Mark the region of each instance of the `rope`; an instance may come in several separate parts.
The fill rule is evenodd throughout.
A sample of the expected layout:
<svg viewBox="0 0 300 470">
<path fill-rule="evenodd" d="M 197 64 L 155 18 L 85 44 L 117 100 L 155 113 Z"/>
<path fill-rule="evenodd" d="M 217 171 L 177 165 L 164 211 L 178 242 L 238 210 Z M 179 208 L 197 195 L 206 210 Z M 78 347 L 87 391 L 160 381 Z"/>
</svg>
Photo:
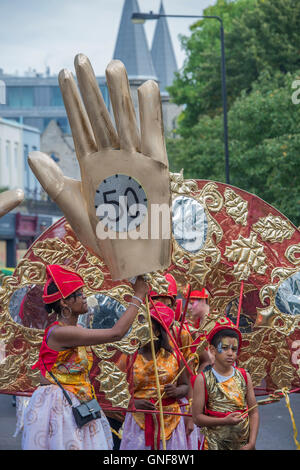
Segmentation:
<svg viewBox="0 0 300 470">
<path fill-rule="evenodd" d="M 292 423 L 293 429 L 293 436 L 297 451 L 298 450 L 300 450 L 300 444 L 297 439 L 298 432 L 296 426 L 296 425 L 291 407 L 290 402 L 289 395 L 289 391 L 286 387 L 282 389 L 282 392 L 284 396 L 286 401 L 286 405 L 289 411 Z"/>
</svg>

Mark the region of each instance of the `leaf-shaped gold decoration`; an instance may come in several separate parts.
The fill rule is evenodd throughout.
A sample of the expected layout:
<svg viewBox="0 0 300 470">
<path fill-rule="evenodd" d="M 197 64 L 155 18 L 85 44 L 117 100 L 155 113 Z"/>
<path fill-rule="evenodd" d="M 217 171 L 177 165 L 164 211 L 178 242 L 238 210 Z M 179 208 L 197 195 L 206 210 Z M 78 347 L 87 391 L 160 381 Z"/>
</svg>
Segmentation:
<svg viewBox="0 0 300 470">
<path fill-rule="evenodd" d="M 107 399 L 111 402 L 112 406 L 127 408 L 130 400 L 130 394 L 128 390 L 128 386 L 126 378 L 126 373 L 122 372 L 113 362 L 102 361 L 100 364 L 101 372 L 97 378 L 100 383 L 100 391 L 104 392 Z"/>
<path fill-rule="evenodd" d="M 248 210 L 248 202 L 243 199 L 236 193 L 230 188 L 226 188 L 225 193 L 224 191 L 226 212 L 231 216 L 236 223 L 241 225 L 246 226 L 247 222 Z"/>
<path fill-rule="evenodd" d="M 198 190 L 198 187 L 196 181 L 192 180 L 184 180 L 183 172 L 183 168 L 180 173 L 170 173 L 170 185 L 172 193 L 183 194 L 189 194 Z"/>
<path fill-rule="evenodd" d="M 293 378 L 293 370 L 291 367 L 291 356 L 286 344 L 287 343 L 283 344 L 282 342 L 277 345 L 277 353 L 275 359 L 271 363 L 270 375 L 274 383 L 280 388 L 286 387 L 290 388 Z"/>
<path fill-rule="evenodd" d="M 33 253 L 38 257 L 48 264 L 65 264 L 66 259 L 70 261 L 70 267 L 78 261 L 84 252 L 84 248 L 82 246 L 80 249 L 74 250 L 68 245 L 63 242 L 58 238 L 54 238 L 52 239 L 48 239 L 44 241 L 38 242 L 32 247 Z"/>
<path fill-rule="evenodd" d="M 267 241 L 273 243 L 280 243 L 286 239 L 290 239 L 295 231 L 295 230 L 289 222 L 290 221 L 285 220 L 278 216 L 273 216 L 271 213 L 266 216 L 259 219 L 252 227 L 255 232 L 259 233 L 263 241 Z"/>
<path fill-rule="evenodd" d="M 226 247 L 225 256 L 231 261 L 236 261 L 233 271 L 233 275 L 240 280 L 246 280 L 250 275 L 252 269 L 259 274 L 264 274 L 267 268 L 265 263 L 266 257 L 264 253 L 263 245 L 257 242 L 257 235 L 251 232 L 249 238 L 244 238 L 240 234 L 238 240 L 233 240 L 231 246 Z"/>
<path fill-rule="evenodd" d="M 254 386 L 259 386 L 266 375 L 266 368 L 268 363 L 268 359 L 265 358 L 260 356 L 255 355 L 251 355 L 246 361 L 242 363 L 243 368 L 244 368 L 251 373 L 251 378 Z"/>
</svg>

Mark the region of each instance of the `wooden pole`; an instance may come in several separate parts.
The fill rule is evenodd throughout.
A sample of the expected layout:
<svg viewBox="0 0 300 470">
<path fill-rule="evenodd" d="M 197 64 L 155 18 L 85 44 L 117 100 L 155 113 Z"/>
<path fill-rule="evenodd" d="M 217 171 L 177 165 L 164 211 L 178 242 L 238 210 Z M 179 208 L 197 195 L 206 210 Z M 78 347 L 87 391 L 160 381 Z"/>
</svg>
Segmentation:
<svg viewBox="0 0 300 470">
<path fill-rule="evenodd" d="M 150 331 L 151 348 L 154 368 L 156 382 L 158 398 L 160 421 L 161 434 L 163 446 L 163 450 L 166 450 L 166 445 L 165 432 L 163 414 L 162 400 L 158 372 L 157 370 L 156 355 L 153 336 L 152 324 L 150 312 L 148 299 L 148 295 L 146 295 L 146 305 L 148 317 L 148 320 Z"/>
</svg>

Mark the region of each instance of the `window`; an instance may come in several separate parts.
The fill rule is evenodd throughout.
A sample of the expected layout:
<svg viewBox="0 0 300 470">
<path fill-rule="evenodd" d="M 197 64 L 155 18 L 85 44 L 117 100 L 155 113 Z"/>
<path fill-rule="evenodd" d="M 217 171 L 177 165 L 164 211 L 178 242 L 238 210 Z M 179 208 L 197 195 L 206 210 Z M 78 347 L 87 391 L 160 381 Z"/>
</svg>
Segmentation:
<svg viewBox="0 0 300 470">
<path fill-rule="evenodd" d="M 7 104 L 9 107 L 16 108 L 24 108 L 33 107 L 34 105 L 34 88 L 32 87 L 17 87 L 13 86 L 9 87 L 8 85 L 7 90 Z"/>
<path fill-rule="evenodd" d="M 60 89 L 58 86 L 53 86 L 51 87 L 50 100 L 50 106 L 60 106 L 58 107 L 64 106 L 63 100 Z"/>
</svg>

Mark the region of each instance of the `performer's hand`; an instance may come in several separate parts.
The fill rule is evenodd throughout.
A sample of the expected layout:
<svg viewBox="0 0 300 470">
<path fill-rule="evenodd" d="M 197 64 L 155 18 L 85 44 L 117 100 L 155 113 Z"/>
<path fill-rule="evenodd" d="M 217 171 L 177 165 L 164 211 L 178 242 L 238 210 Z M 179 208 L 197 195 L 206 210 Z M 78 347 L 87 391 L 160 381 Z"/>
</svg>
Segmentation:
<svg viewBox="0 0 300 470">
<path fill-rule="evenodd" d="M 172 398 L 176 398 L 177 396 L 177 386 L 174 384 L 166 384 L 164 387 L 164 396 Z"/>
<path fill-rule="evenodd" d="M 250 442 L 244 446 L 239 449 L 241 450 L 256 450 L 255 447 L 255 443 L 252 443 Z"/>
<path fill-rule="evenodd" d="M 192 417 L 187 416 L 189 417 L 184 417 L 185 428 L 186 436 L 189 436 L 194 429 L 194 423 Z"/>
<path fill-rule="evenodd" d="M 235 425 L 241 422 L 242 420 L 241 413 L 237 412 L 233 412 L 226 416 L 227 417 L 222 418 L 223 420 L 223 424 L 230 425 Z"/>
<path fill-rule="evenodd" d="M 9 190 L 5 191 L 0 194 L 0 217 L 4 216 L 4 215 L 12 210 L 16 207 L 22 202 L 24 198 L 24 194 L 23 190 L 19 189 L 15 189 L 13 190 Z"/>
<path fill-rule="evenodd" d="M 136 409 L 145 410 L 156 410 L 155 404 L 149 401 L 150 400 L 142 399 L 136 399 L 135 398 L 134 403 Z"/>
<path fill-rule="evenodd" d="M 138 276 L 133 287 L 134 291 L 134 295 L 138 297 L 142 300 L 143 300 L 149 289 L 149 287 L 147 283 L 145 281 L 142 276 Z"/>
<path fill-rule="evenodd" d="M 61 209 L 80 242 L 92 252 L 102 258 L 110 270 L 113 280 L 126 279 L 142 274 L 163 269 L 170 265 L 171 238 L 166 235 L 167 226 L 170 233 L 171 216 L 164 212 L 163 216 L 166 222 L 164 234 L 151 234 L 151 216 L 158 206 L 164 205 L 169 208 L 171 199 L 170 192 L 168 164 L 164 138 L 159 86 L 153 81 L 147 81 L 138 90 L 140 118 L 140 134 L 138 128 L 127 76 L 124 65 L 118 60 L 111 61 L 106 70 L 106 77 L 117 130 L 114 127 L 100 91 L 99 86 L 88 58 L 80 54 L 75 57 L 75 67 L 82 100 L 72 74 L 67 70 L 62 70 L 59 75 L 59 82 L 71 129 L 81 174 L 81 182 L 64 176 L 58 165 L 48 156 L 40 152 L 32 152 L 29 156 L 29 165 L 45 190 Z M 114 224 L 105 229 L 96 212 L 98 206 L 102 207 L 106 203 L 110 209 L 114 209 L 115 220 L 105 218 Z M 143 211 L 136 209 L 133 214 L 129 200 L 131 196 L 135 203 L 146 205 L 146 218 L 142 217 Z M 120 218 L 134 223 L 125 226 L 122 239 L 112 239 L 112 237 L 121 238 L 121 228 L 117 224 Z M 142 233 L 147 230 L 146 237 L 134 240 L 132 236 L 135 224 Z M 128 206 L 122 207 L 120 203 L 120 196 L 128 197 Z"/>
</svg>

